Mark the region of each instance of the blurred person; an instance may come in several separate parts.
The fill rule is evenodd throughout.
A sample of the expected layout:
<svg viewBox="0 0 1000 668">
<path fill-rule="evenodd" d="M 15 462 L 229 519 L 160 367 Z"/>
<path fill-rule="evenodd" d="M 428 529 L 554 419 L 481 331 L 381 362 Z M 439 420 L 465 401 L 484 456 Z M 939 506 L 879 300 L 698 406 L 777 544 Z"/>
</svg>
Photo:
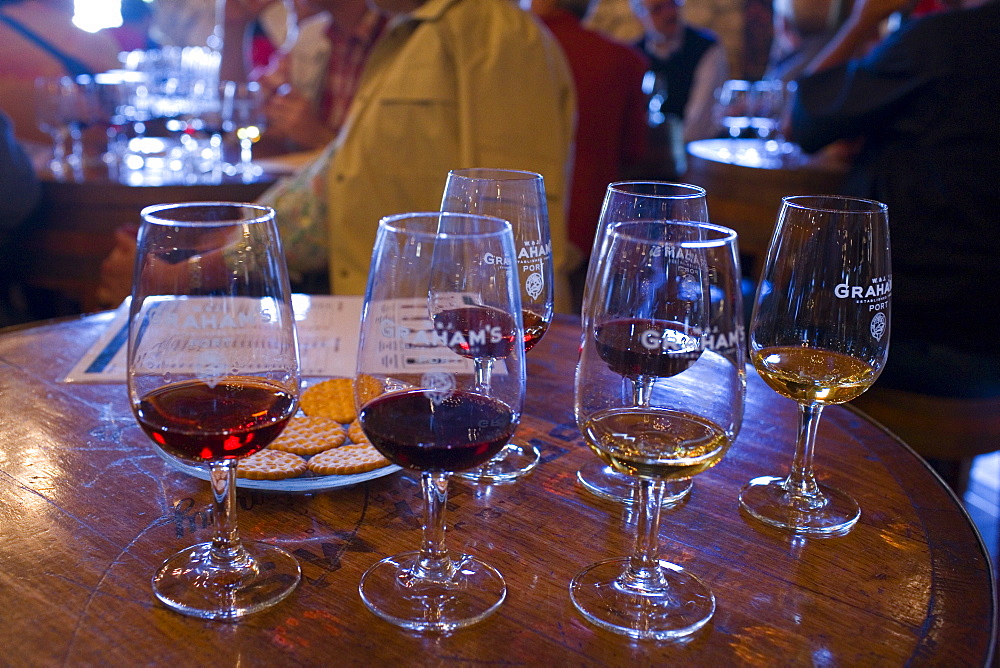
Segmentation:
<svg viewBox="0 0 1000 668">
<path fill-rule="evenodd" d="M 8 117 L 0 111 L 0 235 L 16 229 L 26 222 L 37 206 L 41 195 L 40 185 L 28 156 L 14 135 L 12 126 Z"/>
<path fill-rule="evenodd" d="M 728 77 L 729 67 L 725 49 L 716 36 L 707 30 L 696 28 L 685 23 L 682 16 L 684 0 L 631 0 L 633 10 L 645 29 L 644 37 L 635 45 L 650 58 L 652 72 L 666 80 L 667 93 L 663 113 L 680 118 L 683 124 L 683 143 L 718 136 L 719 129 L 713 114 L 715 92 Z"/>
<path fill-rule="evenodd" d="M 119 51 L 148 50 L 159 47 L 151 35 L 152 21 L 152 11 L 149 3 L 144 0 L 121 0 L 120 10 L 122 19 L 122 24 L 116 27 L 106 28 L 100 31 L 111 36 L 117 44 Z"/>
<path fill-rule="evenodd" d="M 633 44 L 641 38 L 644 32 L 643 27 L 633 11 L 631 5 L 631 0 L 593 0 L 590 10 L 584 20 L 585 27 L 598 32 L 616 41 L 627 44 Z"/>
<path fill-rule="evenodd" d="M 27 223 L 40 202 L 41 188 L 30 161 L 23 148 L 15 138 L 9 118 L 0 112 L 0 248 L 6 260 L 0 264 L 0 328 L 30 319 L 17 289 L 17 279 L 23 254 L 17 252 L 17 231 Z"/>
<path fill-rule="evenodd" d="M 300 0 L 297 4 L 298 23 L 295 44 L 286 50 L 280 48 L 265 67 L 253 69 L 245 53 L 245 44 L 229 37 L 223 59 L 223 77 L 236 80 L 258 79 L 268 95 L 266 106 L 268 125 L 261 148 L 271 153 L 320 149 L 333 140 L 342 125 L 355 92 L 367 57 L 385 26 L 386 18 L 363 0 Z M 262 7 L 274 4 L 266 0 L 255 0 L 241 4 L 250 10 L 242 12 L 227 10 L 226 35 L 247 35 Z"/>
<path fill-rule="evenodd" d="M 0 109 L 10 117 L 18 138 L 43 143 L 51 142 L 37 127 L 33 89 L 35 78 L 43 76 L 75 76 L 102 72 L 118 66 L 116 42 L 108 34 L 86 32 L 73 24 L 74 6 L 72 0 L 0 0 Z"/>
<path fill-rule="evenodd" d="M 615 42 L 595 31 L 587 29 L 581 23 L 591 6 L 592 0 L 522 0 L 521 5 L 537 14 L 560 43 L 572 69 L 576 92 L 578 112 L 567 226 L 572 253 L 580 259 L 570 277 L 574 310 L 581 304 L 587 265 L 608 183 L 638 176 L 648 167 L 647 108 L 648 100 L 642 89 L 643 78 L 648 67 L 648 60 L 637 49 Z"/>
<path fill-rule="evenodd" d="M 563 279 L 556 287 L 557 310 L 569 311 L 569 297 L 565 279 L 569 264 L 565 212 L 576 107 L 571 71 L 558 43 L 536 19 L 507 0 L 372 0 L 389 18 L 388 27 L 371 52 L 343 129 L 314 162 L 270 190 L 261 200 L 277 209 L 290 271 L 298 279 L 325 268 L 332 294 L 363 295 L 378 221 L 388 214 L 439 209 L 448 170 L 466 167 L 493 167 L 534 171 L 543 174 L 548 198 L 555 274 Z M 114 305 L 129 293 L 135 245 L 134 235 L 120 234 L 116 248 L 103 264 L 101 298 Z"/>
<path fill-rule="evenodd" d="M 827 0 L 823 2 L 807 2 L 800 0 L 775 0 L 773 8 L 773 35 L 765 77 L 787 81 L 793 80 L 802 74 L 805 68 L 832 39 L 850 11 L 851 0 Z"/>
<path fill-rule="evenodd" d="M 1000 64 L 1000 2 L 961 6 L 906 22 L 867 52 L 887 16 L 910 8 L 909 0 L 857 0 L 851 14 L 836 36 L 799 79 L 791 120 L 792 138 L 811 153 L 839 140 L 857 138 L 860 144 L 846 184 L 846 194 L 872 198 L 888 204 L 893 267 L 891 341 L 888 363 L 869 395 L 883 388 L 947 397 L 1000 397 L 1000 350 L 994 333 L 1000 329 L 1000 237 L 995 230 L 1000 199 L 995 177 L 1000 173 L 1000 88 L 995 83 Z"/>
</svg>

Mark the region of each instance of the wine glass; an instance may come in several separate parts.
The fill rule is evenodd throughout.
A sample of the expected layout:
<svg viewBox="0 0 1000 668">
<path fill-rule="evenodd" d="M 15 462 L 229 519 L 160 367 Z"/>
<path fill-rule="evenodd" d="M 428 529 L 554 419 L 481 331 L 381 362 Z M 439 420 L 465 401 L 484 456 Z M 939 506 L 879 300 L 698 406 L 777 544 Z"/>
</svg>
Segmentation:
<svg viewBox="0 0 1000 668">
<path fill-rule="evenodd" d="M 796 89 L 795 82 L 786 83 L 780 79 L 763 79 L 752 84 L 752 96 L 754 107 L 751 123 L 757 135 L 763 142 L 765 156 L 780 157 L 791 151 L 785 140 L 784 129 L 790 110 L 790 103 Z"/>
<path fill-rule="evenodd" d="M 553 314 L 553 274 L 549 223 L 543 177 L 535 172 L 501 169 L 472 168 L 451 171 L 447 179 L 441 206 L 442 211 L 477 214 L 500 217 L 512 224 L 520 280 L 524 344 L 526 353 L 539 342 L 550 324 Z M 484 465 L 475 469 L 456 473 L 461 478 L 487 483 L 511 482 L 532 472 L 542 457 L 538 447 L 527 443 L 511 441 Z"/>
<path fill-rule="evenodd" d="M 729 137 L 735 139 L 744 136 L 751 128 L 751 115 L 753 107 L 753 93 L 751 81 L 732 79 L 724 82 L 717 91 L 715 111 L 716 121 L 727 130 Z"/>
<path fill-rule="evenodd" d="M 70 139 L 71 125 L 74 115 L 75 99 L 75 83 L 69 76 L 58 77 L 37 77 L 34 83 L 34 97 L 36 108 L 36 123 L 39 129 L 50 137 L 52 142 L 52 156 L 48 163 L 48 167 L 52 174 L 60 178 L 64 177 L 71 166 L 71 155 L 67 150 L 67 144 Z"/>
<path fill-rule="evenodd" d="M 816 434 L 823 406 L 850 401 L 868 389 L 883 369 L 888 354 L 891 286 L 890 254 L 887 207 L 879 202 L 845 197 L 823 196 L 784 197 L 755 301 L 750 328 L 750 354 L 752 363 L 768 386 L 799 404 L 799 429 L 791 471 L 787 477 L 765 476 L 753 479 L 739 492 L 740 506 L 754 517 L 770 525 L 802 534 L 843 535 L 851 529 L 861 515 L 858 503 L 846 493 L 817 483 L 813 468 Z"/>
<path fill-rule="evenodd" d="M 448 482 L 452 472 L 482 465 L 502 448 L 518 426 L 523 405 L 525 382 L 523 331 L 513 238 L 509 222 L 497 218 L 453 213 L 412 213 L 386 217 L 378 227 L 363 309 L 354 397 L 361 427 L 373 445 L 395 464 L 420 472 L 425 510 L 422 548 L 380 560 L 365 573 L 358 588 L 363 601 L 378 617 L 411 630 L 445 632 L 477 622 L 495 611 L 507 596 L 504 579 L 494 568 L 472 555 L 448 553 L 444 541 Z M 488 372 L 473 359 L 491 359 Z"/>
<path fill-rule="evenodd" d="M 609 185 L 595 239 L 587 279 L 588 285 L 601 269 L 601 264 L 607 257 L 607 233 L 616 223 L 628 221 L 668 221 L 672 220 L 708 222 L 706 191 L 701 187 L 687 184 L 652 181 L 615 182 Z M 639 499 L 635 478 L 618 472 L 600 460 L 596 459 L 580 467 L 576 477 L 585 490 L 605 499 L 633 505 Z M 664 502 L 667 506 L 677 504 L 689 495 L 693 483 L 689 480 L 668 481 Z M 590 310 L 585 303 L 581 312 L 585 320 Z"/>
<path fill-rule="evenodd" d="M 741 425 L 746 384 L 744 347 L 739 342 L 742 325 L 739 263 L 735 231 L 706 223 L 677 221 L 621 222 L 611 228 L 604 246 L 605 258 L 586 286 L 585 328 L 575 382 L 575 415 L 587 444 L 605 463 L 637 480 L 639 497 L 634 555 L 596 562 L 577 575 L 570 584 L 571 601 L 587 619 L 608 630 L 636 638 L 662 640 L 682 638 L 700 629 L 714 615 L 715 599 L 709 587 L 684 569 L 658 557 L 659 520 L 668 481 L 691 478 L 718 463 L 736 437 Z"/>
<path fill-rule="evenodd" d="M 224 114 L 223 123 L 224 133 L 233 132 L 239 141 L 240 153 L 240 160 L 234 172 L 242 175 L 244 181 L 249 181 L 263 173 L 263 169 L 252 163 L 252 147 L 262 136 L 267 124 L 264 108 L 266 97 L 263 87 L 256 81 L 250 82 L 225 82 L 223 106 Z"/>
<path fill-rule="evenodd" d="M 281 432 L 297 408 L 300 368 L 287 272 L 273 209 L 247 204 L 208 202 L 156 205 L 143 210 L 138 237 L 128 336 L 128 389 L 132 409 L 141 428 L 167 455 L 208 466 L 213 495 L 214 539 L 178 552 L 163 563 L 151 581 L 156 597 L 180 613 L 205 618 L 231 620 L 271 606 L 290 594 L 301 578 L 297 560 L 282 549 L 262 543 L 244 544 L 239 535 L 236 517 L 235 477 L 238 460 L 265 448 Z"/>
</svg>

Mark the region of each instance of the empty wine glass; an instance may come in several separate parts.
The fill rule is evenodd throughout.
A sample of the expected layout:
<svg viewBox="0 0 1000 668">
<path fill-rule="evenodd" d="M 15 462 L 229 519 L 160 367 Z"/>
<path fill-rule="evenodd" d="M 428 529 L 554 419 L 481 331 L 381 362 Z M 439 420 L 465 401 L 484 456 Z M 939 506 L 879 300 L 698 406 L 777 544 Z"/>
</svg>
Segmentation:
<svg viewBox="0 0 1000 668">
<path fill-rule="evenodd" d="M 260 140 L 266 128 L 267 122 L 264 106 L 266 97 L 265 92 L 258 82 L 226 82 L 223 104 L 223 123 L 224 133 L 233 132 L 239 141 L 240 153 L 240 162 L 232 168 L 233 173 L 241 174 L 244 181 L 249 181 L 263 173 L 263 169 L 253 164 L 252 155 L 253 144 Z"/>
<path fill-rule="evenodd" d="M 420 472 L 425 512 L 421 549 L 385 558 L 367 570 L 358 588 L 367 608 L 389 622 L 412 630 L 445 632 L 477 622 L 495 611 L 507 596 L 504 578 L 491 566 L 471 555 L 449 553 L 444 543 L 448 481 L 452 472 L 482 465 L 505 445 L 518 425 L 523 405 L 525 378 L 522 315 L 511 224 L 498 218 L 452 213 L 411 213 L 384 218 L 378 227 L 363 309 L 354 396 L 360 425 L 373 445 L 395 464 Z"/>
<path fill-rule="evenodd" d="M 740 506 L 754 517 L 770 525 L 802 534 L 841 535 L 849 531 L 860 517 L 860 505 L 848 494 L 817 482 L 813 466 L 817 429 L 824 406 L 850 401 L 866 391 L 880 374 L 888 355 L 891 290 L 890 252 L 887 207 L 879 202 L 835 196 L 795 196 L 783 200 L 754 305 L 750 329 L 750 354 L 753 365 L 770 388 L 799 404 L 799 428 L 791 470 L 787 477 L 764 476 L 753 479 L 740 491 Z"/>
<path fill-rule="evenodd" d="M 608 257 L 606 247 L 608 231 L 618 223 L 632 221 L 685 221 L 708 222 L 706 193 L 703 188 L 688 184 L 651 181 L 616 182 L 609 185 L 595 238 L 587 280 L 588 285 L 602 269 L 602 262 Z M 596 459 L 580 467 L 576 478 L 586 490 L 600 497 L 621 503 L 632 504 L 638 502 L 638 491 L 633 477 L 618 472 L 600 460 Z M 666 505 L 677 504 L 689 495 L 693 483 L 689 480 L 668 481 L 664 501 Z M 585 302 L 582 312 L 585 321 L 590 310 Z"/>
<path fill-rule="evenodd" d="M 170 456 L 208 465 L 213 496 L 214 539 L 180 551 L 163 563 L 151 581 L 157 598 L 180 613 L 205 618 L 231 620 L 270 606 L 289 595 L 301 579 L 297 560 L 282 549 L 262 543 L 244 544 L 239 535 L 236 517 L 235 481 L 237 461 L 266 447 L 281 432 L 297 408 L 300 372 L 288 277 L 273 209 L 247 204 L 206 202 L 159 205 L 142 210 L 129 320 L 127 378 L 131 407 L 139 424 L 155 444 Z"/>
<path fill-rule="evenodd" d="M 658 557 L 659 522 L 667 481 L 687 479 L 717 464 L 737 436 L 742 420 L 745 391 L 745 358 L 743 346 L 732 344 L 742 330 L 736 233 L 728 229 L 694 221 L 617 222 L 609 232 L 603 249 L 607 256 L 587 281 L 582 345 L 575 380 L 575 415 L 588 446 L 607 464 L 636 479 L 639 492 L 636 547 L 631 557 L 603 560 L 588 567 L 571 580 L 571 601 L 588 620 L 611 631 L 637 638 L 662 640 L 682 638 L 700 629 L 714 614 L 715 598 L 708 586 L 679 566 Z"/>
<path fill-rule="evenodd" d="M 35 79 L 34 88 L 36 111 L 36 123 L 39 129 L 50 137 L 52 142 L 52 156 L 48 163 L 49 170 L 57 177 L 64 177 L 70 168 L 70 154 L 67 150 L 67 145 L 70 139 L 70 124 L 73 118 L 75 101 L 75 84 L 69 76 L 41 77 Z"/>
<path fill-rule="evenodd" d="M 751 128 L 751 116 L 753 108 L 753 97 L 752 84 L 745 80 L 732 79 L 724 82 L 718 90 L 716 95 L 715 116 L 718 123 L 726 129 L 730 138 L 740 138 L 746 135 Z"/>
<path fill-rule="evenodd" d="M 521 293 L 524 345 L 526 353 L 539 342 L 550 324 L 553 314 L 553 274 L 548 213 L 543 177 L 538 173 L 515 170 L 474 168 L 450 171 L 446 182 L 441 207 L 445 211 L 495 216 L 510 222 L 513 231 Z M 458 477 L 487 483 L 510 482 L 530 473 L 539 463 L 541 456 L 539 448 L 528 443 L 511 441 L 484 465 L 473 470 L 455 473 Z"/>
</svg>

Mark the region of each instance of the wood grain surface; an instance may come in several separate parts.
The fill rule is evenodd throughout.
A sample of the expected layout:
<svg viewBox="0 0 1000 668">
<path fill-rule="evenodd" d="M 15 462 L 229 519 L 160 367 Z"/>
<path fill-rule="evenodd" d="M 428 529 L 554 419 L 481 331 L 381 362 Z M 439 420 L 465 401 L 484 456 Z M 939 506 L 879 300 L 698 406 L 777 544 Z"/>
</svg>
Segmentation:
<svg viewBox="0 0 1000 668">
<path fill-rule="evenodd" d="M 800 539 L 762 526 L 739 512 L 735 495 L 748 478 L 787 470 L 794 440 L 795 405 L 771 392 L 751 373 L 743 431 L 723 462 L 697 479 L 689 501 L 663 514 L 661 554 L 697 574 L 715 590 L 718 611 L 707 626 L 685 643 L 636 642 L 593 627 L 574 610 L 566 588 L 572 576 L 593 561 L 629 553 L 635 520 L 629 507 L 595 499 L 579 487 L 574 472 L 594 456 L 583 444 L 572 418 L 572 380 L 579 338 L 576 320 L 563 316 L 529 357 L 529 398 L 520 435 L 541 446 L 545 460 L 529 478 L 513 484 L 493 487 L 454 480 L 448 506 L 448 546 L 474 553 L 496 566 L 506 578 L 510 594 L 498 612 L 479 624 L 447 636 L 413 635 L 380 620 L 365 608 L 356 592 L 360 575 L 381 557 L 417 547 L 420 534 L 420 494 L 416 476 L 406 471 L 355 486 L 309 495 L 239 492 L 242 536 L 280 544 L 298 555 L 304 580 L 288 600 L 236 623 L 202 621 L 174 613 L 156 601 L 149 586 L 153 570 L 171 553 L 211 536 L 208 484 L 169 468 L 134 423 L 123 384 L 65 384 L 62 379 L 111 318 L 106 314 L 9 331 L 0 336 L 0 664 L 22 666 L 118 665 L 213 666 L 426 665 L 650 665 L 979 666 L 990 662 L 997 616 L 990 564 L 981 540 L 955 497 L 904 444 L 847 407 L 829 407 L 819 428 L 818 477 L 850 491 L 863 505 L 861 521 L 848 536 L 830 539 Z"/>
</svg>

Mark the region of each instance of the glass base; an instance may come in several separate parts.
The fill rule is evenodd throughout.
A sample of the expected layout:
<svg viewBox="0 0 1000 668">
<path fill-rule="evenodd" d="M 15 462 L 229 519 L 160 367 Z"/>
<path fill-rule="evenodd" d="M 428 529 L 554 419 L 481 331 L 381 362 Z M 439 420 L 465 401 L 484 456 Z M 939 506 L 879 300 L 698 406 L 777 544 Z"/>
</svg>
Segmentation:
<svg viewBox="0 0 1000 668">
<path fill-rule="evenodd" d="M 454 576 L 450 579 L 437 580 L 416 577 L 411 570 L 419 557 L 419 552 L 407 552 L 381 560 L 366 571 L 361 580 L 359 590 L 362 600 L 371 611 L 383 619 L 398 626 L 417 631 L 447 632 L 476 623 L 496 611 L 505 599 L 507 589 L 502 575 L 489 565 L 469 555 L 459 555 L 454 560 Z"/>
<path fill-rule="evenodd" d="M 598 460 L 593 460 L 580 468 L 577 473 L 577 479 L 587 491 L 599 497 L 625 504 L 637 504 L 639 496 L 635 478 L 615 471 L 609 466 Z M 693 485 L 692 480 L 669 481 L 665 483 L 666 490 L 662 507 L 670 507 L 683 501 L 690 493 Z"/>
<path fill-rule="evenodd" d="M 774 476 L 762 476 L 749 481 L 739 493 L 740 506 L 755 518 L 769 525 L 796 533 L 823 536 L 839 536 L 847 534 L 858 520 L 861 512 L 858 503 L 846 493 L 823 485 L 819 486 L 821 497 L 815 500 L 793 497 L 785 488 L 786 478 Z"/>
<path fill-rule="evenodd" d="M 246 546 L 246 558 L 221 566 L 211 558 L 211 543 L 201 543 L 177 553 L 164 562 L 152 579 L 153 590 L 158 599 L 173 609 L 183 614 L 208 619 L 233 620 L 272 606 L 290 595 L 302 578 L 298 561 L 283 549 L 263 543 L 256 543 Z"/>
<path fill-rule="evenodd" d="M 595 563 L 578 574 L 570 583 L 570 597 L 575 607 L 591 622 L 605 629 L 637 639 L 670 640 L 682 639 L 696 632 L 710 620 L 715 610 L 715 599 L 710 589 L 702 582 L 679 566 L 660 560 L 661 587 L 652 588 L 630 586 L 624 582 L 624 574 L 630 560 L 626 558 L 616 558 Z"/>
<path fill-rule="evenodd" d="M 540 450 L 536 447 L 531 445 L 511 442 L 506 445 L 492 458 L 482 466 L 471 470 L 455 472 L 452 477 L 484 483 L 499 483 L 512 482 L 527 475 L 536 468 L 541 458 Z"/>
</svg>

